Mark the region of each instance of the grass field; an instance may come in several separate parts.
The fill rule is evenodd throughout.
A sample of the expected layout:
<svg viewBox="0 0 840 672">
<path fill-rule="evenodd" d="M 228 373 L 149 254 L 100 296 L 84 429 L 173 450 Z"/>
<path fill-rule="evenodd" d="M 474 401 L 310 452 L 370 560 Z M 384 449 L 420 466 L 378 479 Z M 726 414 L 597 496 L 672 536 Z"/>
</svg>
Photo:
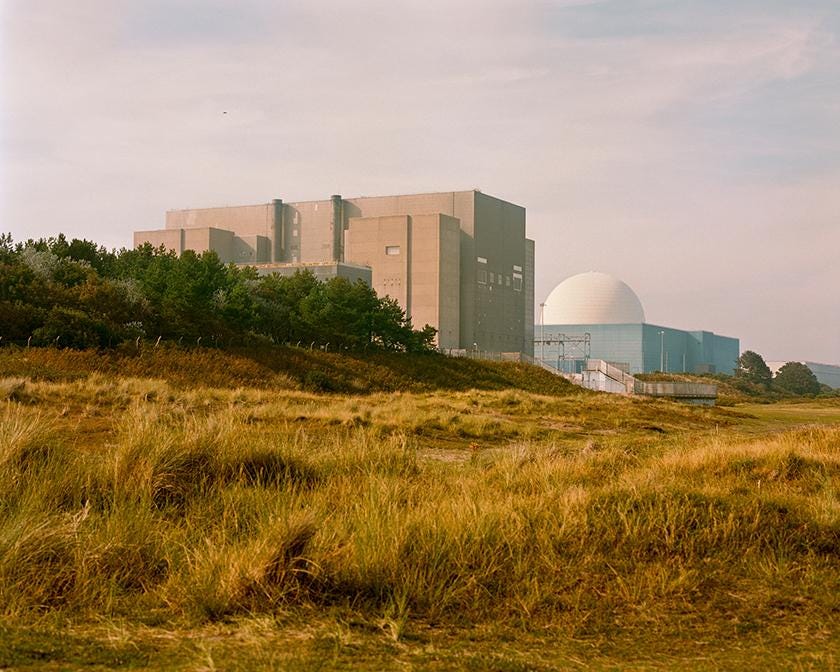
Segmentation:
<svg viewBox="0 0 840 672">
<path fill-rule="evenodd" d="M 0 355 L 0 669 L 402 669 L 541 670 L 570 669 L 836 669 L 840 656 L 840 400 L 707 408 L 581 392 L 530 367 L 432 359 L 317 363 L 331 377 L 369 379 L 365 395 L 308 392 L 304 372 L 291 376 L 286 363 L 195 352 L 186 361 L 159 355 L 127 363 L 114 357 L 37 350 Z M 411 381 L 403 392 L 385 391 L 401 377 Z M 261 372 L 251 387 L 244 376 L 251 365 Z M 472 373 L 482 390 L 461 387 Z"/>
</svg>

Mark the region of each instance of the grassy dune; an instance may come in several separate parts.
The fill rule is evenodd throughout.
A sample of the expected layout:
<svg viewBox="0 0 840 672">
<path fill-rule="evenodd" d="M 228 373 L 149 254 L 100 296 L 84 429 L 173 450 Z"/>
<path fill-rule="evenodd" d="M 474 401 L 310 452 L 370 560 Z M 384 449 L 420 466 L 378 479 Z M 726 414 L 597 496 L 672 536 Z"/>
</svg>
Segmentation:
<svg viewBox="0 0 840 672">
<path fill-rule="evenodd" d="M 531 366 L 489 361 L 449 358 L 434 353 L 409 355 L 383 352 L 359 353 L 339 353 L 275 346 L 220 350 L 200 348 L 184 349 L 143 345 L 139 351 L 132 345 L 117 351 L 81 351 L 46 348 L 0 348 L 0 375 L 54 381 L 85 380 L 92 372 L 108 377 L 129 377 L 162 379 L 179 388 L 205 387 L 298 390 L 355 394 L 365 394 L 378 392 L 487 389 L 500 390 L 512 388 L 543 394 L 567 394 L 573 387 L 563 379 Z"/>
<path fill-rule="evenodd" d="M 180 382 L 97 373 L 37 380 L 10 377 L 0 380 L 0 667 L 229 669 L 282 668 L 453 669 L 733 669 L 830 669 L 840 657 L 840 404 L 835 402 L 714 409 L 577 392 L 565 387 L 547 396 L 517 389 L 326 395 L 297 390 L 188 386 Z"/>
</svg>

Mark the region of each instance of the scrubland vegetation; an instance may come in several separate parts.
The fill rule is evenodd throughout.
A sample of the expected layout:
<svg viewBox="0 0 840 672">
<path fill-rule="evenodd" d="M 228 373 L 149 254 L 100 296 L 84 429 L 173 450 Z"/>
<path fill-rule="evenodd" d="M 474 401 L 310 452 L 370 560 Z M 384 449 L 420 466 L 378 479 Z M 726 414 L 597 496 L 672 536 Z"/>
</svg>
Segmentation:
<svg viewBox="0 0 840 672">
<path fill-rule="evenodd" d="M 426 357 L 392 375 L 414 379 L 414 392 L 318 395 L 280 367 L 216 353 L 201 361 L 205 375 L 189 384 L 184 370 L 197 362 L 134 358 L 134 370 L 124 360 L 99 359 L 98 372 L 83 375 L 95 354 L 31 350 L 0 356 L 0 667 L 236 669 L 393 669 L 413 666 L 422 669 L 831 669 L 840 654 L 840 405 L 835 401 L 699 409 L 667 402 L 585 393 L 533 368 Z M 490 388 L 468 390 L 444 382 L 458 379 L 459 366 Z M 249 361 L 259 373 L 252 387 L 239 377 Z M 395 371 L 385 362 L 359 362 L 377 372 Z"/>
<path fill-rule="evenodd" d="M 259 276 L 254 268 L 222 264 L 214 251 L 197 254 L 189 249 L 179 256 L 163 247 L 156 249 L 147 244 L 132 250 L 109 251 L 89 241 L 59 237 L 15 244 L 8 234 L 0 234 L 0 345 L 48 345 L 60 348 L 115 348 L 124 343 L 148 341 L 221 347 L 291 343 L 344 351 L 374 350 L 420 352 L 430 350 L 436 329 L 422 325 L 414 326 L 394 299 L 379 296 L 363 282 L 336 278 L 320 283 L 310 272 L 299 272 L 290 277 Z"/>
</svg>

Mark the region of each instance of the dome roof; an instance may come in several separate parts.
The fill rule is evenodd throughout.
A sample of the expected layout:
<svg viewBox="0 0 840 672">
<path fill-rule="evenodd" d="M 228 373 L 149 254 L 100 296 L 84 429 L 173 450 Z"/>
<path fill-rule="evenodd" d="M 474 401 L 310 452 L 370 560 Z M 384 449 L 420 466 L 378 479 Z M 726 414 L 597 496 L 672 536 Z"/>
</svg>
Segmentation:
<svg viewBox="0 0 840 672">
<path fill-rule="evenodd" d="M 561 325 L 574 324 L 616 324 L 643 323 L 645 319 L 643 308 L 638 297 L 628 285 L 610 275 L 599 272 L 586 272 L 568 278 L 556 286 L 546 299 L 543 311 L 543 324 Z"/>
</svg>

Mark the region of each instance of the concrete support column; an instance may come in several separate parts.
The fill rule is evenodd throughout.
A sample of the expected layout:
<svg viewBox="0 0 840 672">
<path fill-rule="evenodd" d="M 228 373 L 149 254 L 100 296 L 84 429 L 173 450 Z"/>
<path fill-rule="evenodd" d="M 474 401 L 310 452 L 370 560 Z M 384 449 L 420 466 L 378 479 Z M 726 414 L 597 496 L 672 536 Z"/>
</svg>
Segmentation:
<svg viewBox="0 0 840 672">
<path fill-rule="evenodd" d="M 272 262 L 280 262 L 285 261 L 286 252 L 285 247 L 285 234 L 284 211 L 282 199 L 274 199 L 273 202 L 273 239 Z"/>
<path fill-rule="evenodd" d="M 332 261 L 344 261 L 344 252 L 343 248 L 344 232 L 344 203 L 341 195 L 331 195 L 332 209 L 332 223 L 333 242 Z"/>
</svg>

